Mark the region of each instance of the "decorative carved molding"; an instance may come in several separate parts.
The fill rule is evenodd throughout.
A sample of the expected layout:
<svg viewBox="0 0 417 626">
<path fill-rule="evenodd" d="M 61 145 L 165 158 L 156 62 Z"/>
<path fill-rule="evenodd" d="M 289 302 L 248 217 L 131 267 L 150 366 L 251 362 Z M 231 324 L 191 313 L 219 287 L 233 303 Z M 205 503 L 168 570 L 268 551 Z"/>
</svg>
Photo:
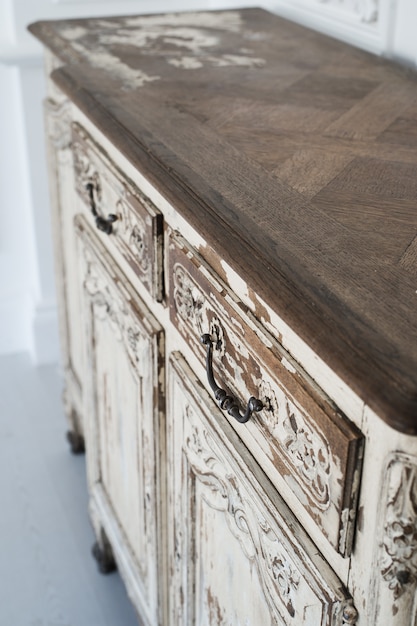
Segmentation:
<svg viewBox="0 0 417 626">
<path fill-rule="evenodd" d="M 408 590 L 414 593 L 417 587 L 417 459 L 412 459 L 403 455 L 398 455 L 389 463 L 386 476 L 387 502 L 383 532 L 381 562 L 381 573 L 384 580 L 393 594 L 395 599 L 399 598 Z"/>
<path fill-rule="evenodd" d="M 152 277 L 152 267 L 150 245 L 148 230 L 144 221 L 138 213 L 133 213 L 132 208 L 127 200 L 128 192 L 123 184 L 122 194 L 116 204 L 116 212 L 119 216 L 119 220 L 117 226 L 117 232 L 118 238 L 124 242 L 129 254 L 133 257 L 141 272 L 147 276 L 149 283 L 151 283 Z"/>
<path fill-rule="evenodd" d="M 101 270 L 97 261 L 87 248 L 84 248 L 84 257 L 86 265 L 84 287 L 92 302 L 95 317 L 102 321 L 107 320 L 112 327 L 116 340 L 124 342 L 125 346 L 133 361 L 138 365 L 141 361 L 141 355 L 148 352 L 149 339 L 134 319 L 129 309 L 123 299 L 123 295 L 118 293 L 116 289 L 110 287 L 110 281 L 104 271 Z"/>
<path fill-rule="evenodd" d="M 259 387 L 259 397 L 266 408 L 260 413 L 258 418 L 264 427 L 280 444 L 291 462 L 310 497 L 312 496 L 318 507 L 323 510 L 330 505 L 330 482 L 331 456 L 329 444 L 309 423 L 307 417 L 282 390 L 276 385 L 272 386 L 269 381 L 261 380 Z"/>
<path fill-rule="evenodd" d="M 146 233 L 144 229 L 139 222 L 134 225 L 131 231 L 130 230 L 129 243 L 130 249 L 132 249 L 136 252 L 135 257 L 143 272 L 146 272 L 149 266 L 149 254 L 146 242 Z"/>
</svg>

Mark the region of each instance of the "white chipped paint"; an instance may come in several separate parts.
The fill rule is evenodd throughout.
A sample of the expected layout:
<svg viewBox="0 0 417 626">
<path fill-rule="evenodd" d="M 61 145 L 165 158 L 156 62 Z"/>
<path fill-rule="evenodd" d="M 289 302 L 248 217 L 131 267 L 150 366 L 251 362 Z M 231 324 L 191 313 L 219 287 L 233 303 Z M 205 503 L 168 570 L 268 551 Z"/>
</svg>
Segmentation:
<svg viewBox="0 0 417 626">
<path fill-rule="evenodd" d="M 256 32 L 248 31 L 243 33 L 244 40 L 245 39 L 249 41 L 264 41 L 268 37 L 267 33 L 263 32 Z"/>
<path fill-rule="evenodd" d="M 229 285 L 235 293 L 239 295 L 252 310 L 255 310 L 255 305 L 249 296 L 249 293 L 246 281 L 236 272 L 222 259 L 221 264 L 222 268 L 226 276 L 226 279 Z"/>
<path fill-rule="evenodd" d="M 282 356 L 281 363 L 290 373 L 296 374 L 297 372 L 296 368 L 293 365 L 287 358 L 283 357 Z"/>
<path fill-rule="evenodd" d="M 245 55 L 228 54 L 218 55 L 207 55 L 207 50 L 216 48 L 220 42 L 220 38 L 212 32 L 194 27 L 162 25 L 148 26 L 144 30 L 121 29 L 111 34 L 99 35 L 100 44 L 105 46 L 112 45 L 131 45 L 146 50 L 146 54 L 161 56 L 165 56 L 167 63 L 181 69 L 191 70 L 198 69 L 206 65 L 211 65 L 215 67 L 242 66 L 249 67 L 261 67 L 266 62 L 262 59 L 251 57 L 251 50 L 246 50 Z M 181 50 L 186 50 L 188 54 L 178 57 L 176 49 Z"/>
<path fill-rule="evenodd" d="M 230 354 L 226 350 L 224 357 L 225 360 L 228 364 L 230 368 L 233 368 L 234 374 L 234 383 L 237 388 L 244 386 L 244 372 L 245 374 L 244 368 L 239 365 L 234 358 L 232 358 Z"/>
<path fill-rule="evenodd" d="M 146 28 L 146 29 L 166 27 L 185 27 L 187 26 L 200 28 L 217 29 L 225 31 L 239 33 L 242 27 L 242 19 L 240 13 L 236 11 L 227 11 L 219 13 L 206 11 L 207 12 L 199 12 L 179 13 L 160 15 L 129 17 L 124 18 L 123 22 L 125 26 L 133 28 Z"/>
<path fill-rule="evenodd" d="M 227 54 L 225 54 L 220 57 L 208 57 L 209 62 L 218 67 L 235 66 L 257 67 L 261 67 L 265 64 L 265 60 L 260 58 L 256 58 L 247 56 L 243 56 Z"/>
<path fill-rule="evenodd" d="M 183 56 L 185 57 L 170 59 L 169 58 L 168 63 L 176 67 L 184 69 L 198 69 L 203 67 L 203 63 L 197 59 L 193 57 L 189 57 Z"/>
<path fill-rule="evenodd" d="M 169 29 L 164 33 L 163 38 L 164 43 L 181 48 L 186 48 L 191 54 L 200 54 L 204 48 L 209 48 L 214 47 L 220 42 L 218 37 L 207 33 L 199 29 L 186 28 L 181 28 L 179 29 Z"/>
<path fill-rule="evenodd" d="M 93 67 L 102 70 L 123 81 L 125 89 L 134 89 L 142 87 L 146 83 L 161 79 L 161 76 L 149 76 L 144 70 L 132 68 L 121 60 L 114 49 L 115 46 L 132 46 L 141 50 L 145 56 L 156 56 L 164 59 L 167 64 L 182 70 L 197 70 L 205 66 L 222 67 L 237 66 L 253 68 L 260 67 L 266 63 L 263 59 L 253 57 L 250 49 L 245 48 L 243 54 L 232 54 L 210 55 L 209 51 L 219 46 L 221 34 L 241 31 L 243 24 L 239 12 L 214 13 L 205 13 L 177 14 L 158 16 L 144 16 L 137 18 L 126 18 L 120 22 L 107 22 L 103 20 L 92 21 L 90 31 L 82 27 L 64 27 L 60 30 L 62 37 L 73 43 L 74 49 L 87 59 Z M 82 40 L 88 34 L 96 35 L 97 43 L 94 48 L 84 44 Z"/>
<path fill-rule="evenodd" d="M 229 336 L 229 340 L 236 352 L 242 359 L 247 360 L 250 358 L 250 354 L 248 348 L 243 343 L 234 333 L 230 333 Z"/>
<path fill-rule="evenodd" d="M 101 29 L 109 29 L 107 30 L 118 28 L 121 24 L 117 21 L 113 21 L 110 19 L 105 18 L 107 19 L 100 19 L 94 20 L 94 25 L 99 27 Z"/>
<path fill-rule="evenodd" d="M 160 76 L 151 76 L 147 74 L 142 70 L 133 68 L 124 63 L 116 56 L 112 54 L 103 47 L 98 47 L 93 51 L 87 48 L 77 41 L 73 45 L 74 49 L 87 59 L 90 65 L 98 69 L 103 70 L 114 78 L 118 80 L 122 81 L 125 89 L 133 89 L 142 87 L 146 83 L 159 80 Z"/>
<path fill-rule="evenodd" d="M 68 27 L 61 29 L 60 33 L 62 37 L 63 37 L 69 41 L 74 41 L 78 40 L 86 35 L 88 31 L 85 27 L 78 26 L 76 27 Z"/>
<path fill-rule="evenodd" d="M 201 54 L 204 48 L 215 47 L 219 42 L 219 37 L 199 29 L 193 28 L 167 28 L 148 29 L 144 30 L 120 29 L 114 33 L 99 36 L 100 44 L 111 45 L 119 44 L 124 45 L 130 45 L 141 48 L 146 48 L 150 50 L 155 43 L 159 46 L 163 43 L 165 47 L 183 48 L 193 54 Z"/>
<path fill-rule="evenodd" d="M 257 296 L 260 305 L 268 311 L 269 319 L 262 317 L 259 321 L 269 331 L 273 337 L 278 337 L 283 347 L 302 367 L 305 371 L 319 386 L 357 426 L 361 428 L 364 407 L 364 403 L 359 397 L 291 328 L 276 312 L 269 307 L 263 299 Z"/>
</svg>

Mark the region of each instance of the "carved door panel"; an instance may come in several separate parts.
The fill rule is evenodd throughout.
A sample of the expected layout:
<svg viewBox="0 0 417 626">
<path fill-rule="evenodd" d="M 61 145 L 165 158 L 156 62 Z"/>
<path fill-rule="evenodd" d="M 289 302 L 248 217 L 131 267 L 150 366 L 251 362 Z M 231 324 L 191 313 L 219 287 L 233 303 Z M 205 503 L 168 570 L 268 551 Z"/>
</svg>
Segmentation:
<svg viewBox="0 0 417 626">
<path fill-rule="evenodd" d="M 104 534 L 112 548 L 117 563 L 133 601 L 146 625 L 153 626 L 162 623 L 160 559 L 161 499 L 160 488 L 162 468 L 161 463 L 164 454 L 163 399 L 164 395 L 162 371 L 164 347 L 163 330 L 133 290 L 84 219 L 79 217 L 75 222 L 80 244 L 80 260 L 83 268 L 88 336 L 88 355 L 90 378 L 87 382 L 86 433 L 88 479 L 91 497 L 90 510 L 98 539 Z"/>
<path fill-rule="evenodd" d="M 169 623 L 181 626 L 196 624 L 200 626 L 258 625 L 330 626 L 355 623 L 356 612 L 343 586 L 306 535 L 269 481 L 245 449 L 233 428 L 226 421 L 180 354 L 174 353 L 170 359 L 168 421 L 168 491 L 171 499 L 169 505 L 169 573 Z"/>
</svg>

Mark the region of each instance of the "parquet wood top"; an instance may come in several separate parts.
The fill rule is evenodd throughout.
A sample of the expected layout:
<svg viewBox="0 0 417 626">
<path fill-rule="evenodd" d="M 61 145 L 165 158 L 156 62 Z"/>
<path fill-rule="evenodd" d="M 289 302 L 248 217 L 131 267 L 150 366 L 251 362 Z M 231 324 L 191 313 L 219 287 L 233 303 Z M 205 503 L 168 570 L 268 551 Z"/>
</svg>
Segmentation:
<svg viewBox="0 0 417 626">
<path fill-rule="evenodd" d="M 255 8 L 235 11 L 36 23 L 31 29 L 65 64 L 53 74 L 56 82 L 134 164 L 138 166 L 242 276 L 361 397 L 393 427 L 417 435 L 417 85 L 415 73 Z"/>
</svg>

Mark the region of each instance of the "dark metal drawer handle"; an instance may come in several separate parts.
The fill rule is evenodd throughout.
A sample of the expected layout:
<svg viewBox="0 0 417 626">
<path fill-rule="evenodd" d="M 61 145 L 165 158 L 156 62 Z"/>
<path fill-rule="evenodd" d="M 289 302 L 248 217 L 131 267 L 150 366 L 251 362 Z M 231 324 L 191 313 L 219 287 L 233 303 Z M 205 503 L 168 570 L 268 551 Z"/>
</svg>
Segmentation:
<svg viewBox="0 0 417 626">
<path fill-rule="evenodd" d="M 200 338 L 201 343 L 207 346 L 206 363 L 206 371 L 209 384 L 221 409 L 225 411 L 239 422 L 244 423 L 249 420 L 253 412 L 261 411 L 263 407 L 263 403 L 258 399 L 254 397 L 250 397 L 244 415 L 241 414 L 238 402 L 233 396 L 227 394 L 225 390 L 219 387 L 215 381 L 212 366 L 212 346 L 213 342 L 210 334 L 203 334 Z"/>
<path fill-rule="evenodd" d="M 112 233 L 113 228 L 112 224 L 118 219 L 118 216 L 114 214 L 109 214 L 107 218 L 100 216 L 97 211 L 96 206 L 94 195 L 94 183 L 87 183 L 86 188 L 89 197 L 91 212 L 95 218 L 95 222 L 98 229 L 105 233 L 109 235 Z"/>
</svg>

